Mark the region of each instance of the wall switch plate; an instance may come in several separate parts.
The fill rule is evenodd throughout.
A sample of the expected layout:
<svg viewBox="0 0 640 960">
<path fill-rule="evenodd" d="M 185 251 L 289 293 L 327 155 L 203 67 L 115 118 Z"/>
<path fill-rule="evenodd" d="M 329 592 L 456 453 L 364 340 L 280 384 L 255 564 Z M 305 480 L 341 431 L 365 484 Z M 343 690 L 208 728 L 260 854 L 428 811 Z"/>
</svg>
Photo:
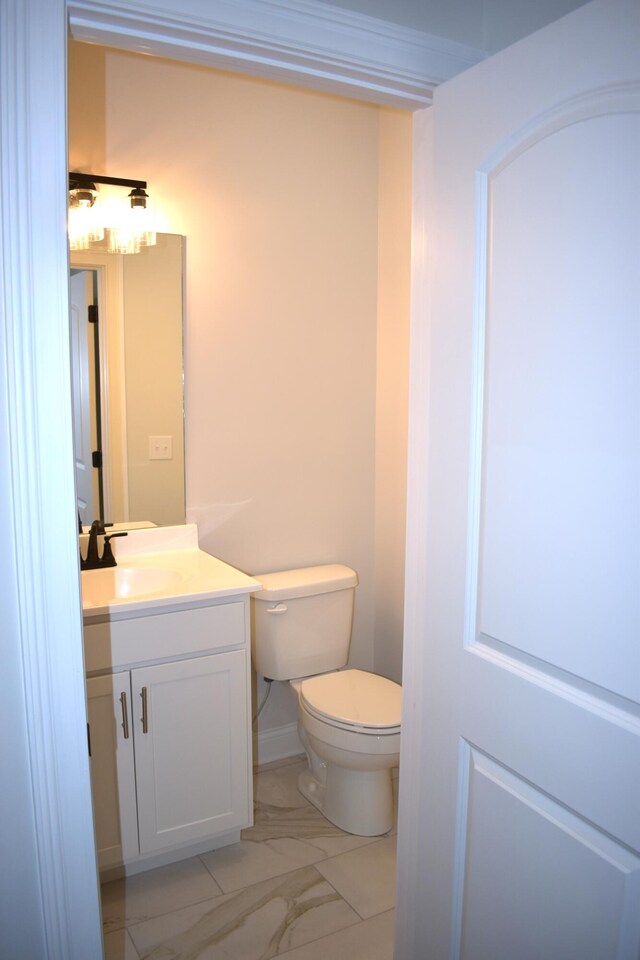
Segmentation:
<svg viewBox="0 0 640 960">
<path fill-rule="evenodd" d="M 172 436 L 149 436 L 149 460 L 168 460 L 172 459 Z"/>
</svg>

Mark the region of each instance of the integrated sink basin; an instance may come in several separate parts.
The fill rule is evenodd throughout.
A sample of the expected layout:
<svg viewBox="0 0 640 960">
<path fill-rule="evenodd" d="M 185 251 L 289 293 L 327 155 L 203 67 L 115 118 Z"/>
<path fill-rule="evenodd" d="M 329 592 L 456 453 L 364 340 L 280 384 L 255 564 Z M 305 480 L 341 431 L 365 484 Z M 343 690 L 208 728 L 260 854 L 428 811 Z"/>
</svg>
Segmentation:
<svg viewBox="0 0 640 960">
<path fill-rule="evenodd" d="M 260 584 L 244 573 L 198 548 L 197 527 L 193 524 L 161 528 L 129 529 L 126 536 L 113 539 L 113 551 L 117 565 L 80 571 L 84 623 L 88 624 L 170 612 L 207 604 L 236 594 L 242 595 L 260 588 Z M 82 535 L 80 544 L 81 556 L 87 556 L 87 535 Z M 103 545 L 98 543 L 98 557 L 102 556 Z"/>
<path fill-rule="evenodd" d="M 82 571 L 81 576 L 82 599 L 84 606 L 104 606 L 119 601 L 152 596 L 163 594 L 177 586 L 183 576 L 176 570 L 160 567 L 128 566 L 117 566 L 111 568 Z"/>
</svg>

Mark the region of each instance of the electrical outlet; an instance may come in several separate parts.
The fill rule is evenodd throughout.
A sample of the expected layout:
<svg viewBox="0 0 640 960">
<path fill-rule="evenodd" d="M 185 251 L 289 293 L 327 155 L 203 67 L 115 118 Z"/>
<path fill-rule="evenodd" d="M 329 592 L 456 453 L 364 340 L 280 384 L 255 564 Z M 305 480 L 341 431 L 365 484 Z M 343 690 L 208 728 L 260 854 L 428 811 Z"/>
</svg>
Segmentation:
<svg viewBox="0 0 640 960">
<path fill-rule="evenodd" d="M 168 460 L 172 459 L 172 436 L 149 436 L 149 460 Z"/>
</svg>

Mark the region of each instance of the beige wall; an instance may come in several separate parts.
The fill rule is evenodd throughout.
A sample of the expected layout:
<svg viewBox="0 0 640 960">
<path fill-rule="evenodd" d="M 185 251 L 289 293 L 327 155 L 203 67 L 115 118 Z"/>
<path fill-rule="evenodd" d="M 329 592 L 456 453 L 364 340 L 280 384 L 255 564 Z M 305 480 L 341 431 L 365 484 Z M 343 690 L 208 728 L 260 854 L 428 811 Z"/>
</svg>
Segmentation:
<svg viewBox="0 0 640 960">
<path fill-rule="evenodd" d="M 381 108 L 379 112 L 378 231 L 377 381 L 376 390 L 376 454 L 374 580 L 374 670 L 400 683 L 402 668 L 402 653 L 407 450 L 410 268 L 410 245 L 412 208 L 410 175 L 412 160 L 411 124 L 406 112 Z"/>
<path fill-rule="evenodd" d="M 126 417 L 129 518 L 136 520 L 148 520 L 160 525 L 184 523 L 185 512 L 183 423 L 182 286 L 182 237 L 160 233 L 155 246 L 142 248 L 139 254 L 123 256 L 124 343 L 126 394 Z M 171 437 L 171 459 L 150 459 L 149 444 L 151 436 Z"/>
<path fill-rule="evenodd" d="M 146 179 L 162 213 L 161 229 L 186 235 L 186 330 L 185 334 L 187 515 L 198 522 L 202 547 L 251 573 L 332 561 L 350 563 L 360 574 L 351 655 L 353 665 L 399 675 L 401 642 L 404 487 L 409 245 L 406 211 L 410 200 L 410 116 L 363 103 L 203 68 L 72 43 L 70 54 L 70 164 L 95 173 Z M 286 723 L 295 716 L 284 691 L 274 692 L 261 720 L 265 727 Z M 391 571 L 389 588 L 375 601 L 374 585 L 385 582 L 385 569 Z M 403 212 L 399 217 L 390 211 L 399 196 Z M 376 635 L 389 627 L 396 633 L 383 639 Z"/>
</svg>

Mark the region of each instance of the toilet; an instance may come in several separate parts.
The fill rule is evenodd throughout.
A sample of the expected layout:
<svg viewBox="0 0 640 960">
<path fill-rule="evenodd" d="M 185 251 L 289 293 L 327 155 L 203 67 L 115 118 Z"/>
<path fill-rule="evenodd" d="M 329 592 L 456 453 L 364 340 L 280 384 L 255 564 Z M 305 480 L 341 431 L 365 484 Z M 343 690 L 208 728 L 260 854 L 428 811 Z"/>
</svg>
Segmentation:
<svg viewBox="0 0 640 960">
<path fill-rule="evenodd" d="M 357 573 L 346 565 L 330 564 L 255 576 L 263 588 L 253 595 L 254 629 L 251 645 L 255 670 L 267 679 L 288 681 L 298 698 L 298 731 L 308 759 L 308 768 L 299 776 L 298 789 L 329 820 L 348 833 L 374 837 L 388 832 L 393 825 L 392 769 L 398 765 L 400 745 L 401 685 L 366 671 L 342 668 L 348 661 Z"/>
</svg>

